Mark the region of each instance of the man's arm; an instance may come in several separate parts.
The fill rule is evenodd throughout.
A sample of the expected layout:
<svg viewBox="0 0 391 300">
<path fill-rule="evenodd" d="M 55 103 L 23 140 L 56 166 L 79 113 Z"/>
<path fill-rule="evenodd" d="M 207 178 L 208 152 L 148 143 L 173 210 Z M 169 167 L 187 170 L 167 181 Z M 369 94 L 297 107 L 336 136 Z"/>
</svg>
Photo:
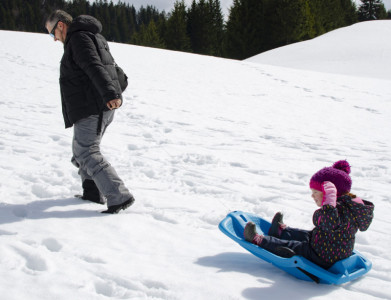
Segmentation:
<svg viewBox="0 0 391 300">
<path fill-rule="evenodd" d="M 115 86 L 111 77 L 105 68 L 102 62 L 99 54 L 94 42 L 87 32 L 78 32 L 73 34 L 70 41 L 72 52 L 72 56 L 75 62 L 88 76 L 96 89 L 104 100 L 104 104 L 110 109 L 118 108 L 121 104 L 120 94 L 116 90 Z"/>
</svg>

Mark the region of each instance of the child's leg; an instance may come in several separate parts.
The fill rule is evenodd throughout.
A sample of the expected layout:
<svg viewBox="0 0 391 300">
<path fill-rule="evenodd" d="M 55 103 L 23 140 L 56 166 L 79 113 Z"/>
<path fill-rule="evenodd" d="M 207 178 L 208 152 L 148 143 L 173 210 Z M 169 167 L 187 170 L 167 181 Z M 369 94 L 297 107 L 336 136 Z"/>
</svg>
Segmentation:
<svg viewBox="0 0 391 300">
<path fill-rule="evenodd" d="M 249 222 L 246 226 L 244 232 L 244 236 L 246 240 L 265 249 L 266 250 L 277 255 L 281 256 L 281 249 L 278 248 L 288 248 L 294 251 L 295 254 L 302 256 L 320 266 L 326 269 L 328 269 L 332 264 L 327 263 L 320 259 L 319 257 L 311 247 L 310 242 L 311 231 L 301 230 L 302 229 L 287 228 L 283 230 L 282 237 L 286 237 L 288 239 L 283 239 L 270 236 L 265 236 L 257 234 L 254 222 Z"/>
<path fill-rule="evenodd" d="M 296 254 L 301 255 L 304 242 L 292 240 L 289 240 L 281 239 L 269 236 L 264 236 L 262 240 L 258 245 L 259 246 L 270 252 L 275 253 L 277 252 L 276 249 L 282 247 L 284 247 L 292 249 Z"/>
<path fill-rule="evenodd" d="M 285 240 L 292 240 L 305 242 L 309 242 L 311 237 L 311 231 L 287 227 L 285 229 L 281 231 L 281 234 L 279 238 Z"/>
<path fill-rule="evenodd" d="M 278 255 L 277 249 L 281 247 L 285 247 L 290 249 L 294 251 L 296 255 L 300 255 L 307 259 L 324 268 L 328 269 L 332 264 L 327 263 L 322 260 L 319 257 L 310 246 L 310 243 L 306 241 L 288 240 L 284 240 L 273 237 L 268 236 L 264 236 L 259 246 L 263 248 L 268 251 Z"/>
</svg>

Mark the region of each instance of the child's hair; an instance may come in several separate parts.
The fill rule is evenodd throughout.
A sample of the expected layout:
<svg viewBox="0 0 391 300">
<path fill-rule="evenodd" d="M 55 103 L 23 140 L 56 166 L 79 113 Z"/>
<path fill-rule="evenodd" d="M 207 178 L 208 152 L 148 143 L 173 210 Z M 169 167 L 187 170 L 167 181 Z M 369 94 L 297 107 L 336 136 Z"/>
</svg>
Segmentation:
<svg viewBox="0 0 391 300">
<path fill-rule="evenodd" d="M 348 195 L 349 196 L 353 199 L 357 197 L 355 194 L 349 192 L 349 193 L 344 194 L 344 195 Z"/>
</svg>

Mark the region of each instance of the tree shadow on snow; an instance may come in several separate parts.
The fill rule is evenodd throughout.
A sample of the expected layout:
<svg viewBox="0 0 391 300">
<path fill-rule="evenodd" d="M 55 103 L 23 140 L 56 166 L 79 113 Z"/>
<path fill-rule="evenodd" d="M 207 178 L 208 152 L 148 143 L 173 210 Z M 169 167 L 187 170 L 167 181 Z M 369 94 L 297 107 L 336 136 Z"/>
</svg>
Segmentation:
<svg viewBox="0 0 391 300">
<path fill-rule="evenodd" d="M 4 224 L 18 222 L 24 219 L 39 219 L 62 218 L 79 218 L 100 217 L 105 215 L 96 212 L 96 208 L 104 210 L 105 206 L 91 203 L 91 205 L 97 205 L 89 210 L 83 209 L 70 209 L 70 206 L 84 205 L 88 202 L 75 198 L 65 198 L 63 199 L 50 199 L 34 201 L 26 204 L 12 204 L 0 203 L 0 224 Z"/>
<path fill-rule="evenodd" d="M 196 263 L 203 266 L 218 268 L 220 272 L 238 272 L 257 277 L 260 283 L 259 287 L 250 287 L 242 291 L 242 296 L 247 299 L 278 299 L 301 300 L 308 299 L 316 296 L 325 295 L 335 290 L 338 286 L 319 284 L 311 282 L 300 280 L 290 275 L 284 271 L 248 253 L 231 252 L 227 252 L 212 256 L 199 258 Z"/>
</svg>

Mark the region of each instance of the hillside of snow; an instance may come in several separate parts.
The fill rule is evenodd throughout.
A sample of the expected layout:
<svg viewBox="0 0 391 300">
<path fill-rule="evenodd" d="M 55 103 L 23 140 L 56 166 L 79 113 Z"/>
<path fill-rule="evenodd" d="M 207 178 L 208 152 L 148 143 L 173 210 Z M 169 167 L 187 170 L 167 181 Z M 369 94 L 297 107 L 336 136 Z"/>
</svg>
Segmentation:
<svg viewBox="0 0 391 300">
<path fill-rule="evenodd" d="M 368 51 L 352 64 L 348 55 L 344 70 L 351 70 L 354 76 L 329 74 L 315 68 L 323 56 L 311 55 L 306 63 L 313 66 L 312 71 L 202 56 L 120 44 L 110 44 L 114 56 L 130 77 L 124 105 L 119 109 L 102 142 L 102 150 L 137 199 L 133 206 L 117 215 L 100 214 L 105 207 L 74 198 L 82 189 L 77 171 L 70 162 L 72 129 L 63 129 L 58 78 L 63 46 L 44 34 L 0 31 L 0 130 L 0 299 L 14 300 L 122 299 L 314 299 L 355 300 L 390 299 L 391 261 L 389 253 L 391 222 L 391 207 L 389 199 L 391 192 L 391 99 L 390 78 L 378 79 L 384 75 L 366 77 L 354 73 L 359 62 L 365 67 L 368 57 L 381 50 L 379 43 L 384 43 L 384 49 L 390 49 L 391 43 L 380 30 L 372 32 L 379 42 L 370 47 L 362 40 L 362 48 Z M 319 285 L 297 279 L 250 254 L 219 231 L 217 225 L 232 210 L 244 210 L 271 219 L 276 211 L 283 211 L 285 224 L 311 230 L 313 211 L 317 208 L 311 197 L 308 182 L 314 172 L 340 159 L 347 159 L 352 165 L 353 192 L 375 204 L 375 218 L 368 231 L 356 234 L 356 248 L 373 262 L 373 268 L 366 276 L 342 286 Z M 335 32 L 346 40 L 356 35 L 354 26 Z M 340 47 L 326 38 L 319 40 L 325 49 Z"/>
<path fill-rule="evenodd" d="M 380 21 L 371 21 L 358 23 L 353 25 L 335 30 L 313 39 L 306 41 L 293 44 L 259 54 L 248 59 L 246 61 L 256 63 L 287 67 L 295 69 L 310 70 L 320 72 L 332 73 L 391 80 L 391 43 L 388 42 L 391 35 L 391 20 L 382 20 Z"/>
</svg>

